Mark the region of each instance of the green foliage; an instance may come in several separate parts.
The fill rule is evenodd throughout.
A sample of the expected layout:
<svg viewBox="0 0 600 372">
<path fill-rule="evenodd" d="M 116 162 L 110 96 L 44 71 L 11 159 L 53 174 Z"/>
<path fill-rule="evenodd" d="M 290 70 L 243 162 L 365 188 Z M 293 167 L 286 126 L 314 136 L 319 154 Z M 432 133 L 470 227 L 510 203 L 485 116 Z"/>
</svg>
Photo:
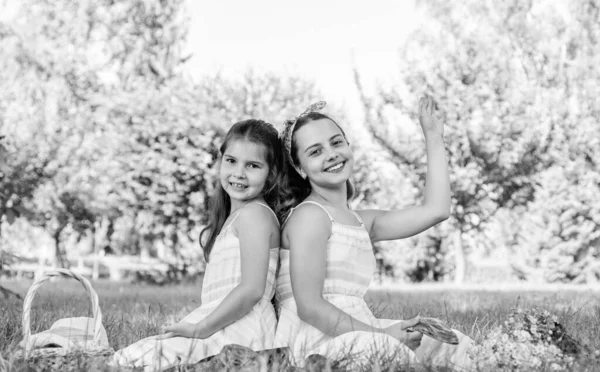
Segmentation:
<svg viewBox="0 0 600 372">
<path fill-rule="evenodd" d="M 9 165 L 14 171 L 11 178 L 6 180 L 13 199 L 21 201 L 31 213 L 30 221 L 47 229 L 56 241 L 56 256 L 60 260 L 61 232 L 69 225 L 79 233 L 94 227 L 101 211 L 111 216 L 118 214 L 118 200 L 107 185 L 116 170 L 113 154 L 119 143 L 112 141 L 121 128 L 106 120 L 105 99 L 118 100 L 132 91 L 152 93 L 164 80 L 173 76 L 182 59 L 178 50 L 186 31 L 182 16 L 181 1 L 161 2 L 157 1 L 113 2 L 106 1 L 101 4 L 92 1 L 72 2 L 65 1 L 49 2 L 30 0 L 14 6 L 12 17 L 5 18 L 0 26 L 0 43 L 4 52 L 0 60 L 2 80 L 7 82 L 1 94 L 0 131 L 8 136 L 17 154 Z M 19 189 L 18 185 L 28 185 L 30 190 Z M 37 174 L 37 183 L 29 180 Z"/>
<path fill-rule="evenodd" d="M 423 234 L 412 242 L 413 253 L 414 257 L 408 262 L 413 264 L 406 270 L 405 274 L 411 282 L 422 282 L 429 281 L 440 282 L 445 280 L 450 274 L 454 268 L 451 262 L 448 258 L 449 253 L 447 244 L 444 244 L 441 233 L 437 232 L 427 234 Z M 414 249 L 420 247 L 422 249 Z"/>
<path fill-rule="evenodd" d="M 483 233 L 501 208 L 513 208 L 533 202 L 540 185 L 541 174 L 554 164 L 573 163 L 573 169 L 583 170 L 585 161 L 595 164 L 598 157 L 598 140 L 590 134 L 598 129 L 597 99 L 588 93 L 597 90 L 598 72 L 591 69 L 592 61 L 598 61 L 598 7 L 594 2 L 552 3 L 537 1 L 526 2 L 512 1 L 506 3 L 454 2 L 427 0 L 420 2 L 424 13 L 423 25 L 412 34 L 401 50 L 401 83 L 393 87 L 381 86 L 375 97 L 362 96 L 372 134 L 377 142 L 391 154 L 400 167 L 418 176 L 414 181 L 419 190 L 423 188 L 425 170 L 423 146 L 415 135 L 391 123 L 403 114 L 412 118 L 417 97 L 423 94 L 432 95 L 437 102 L 440 116 L 446 126 L 445 137 L 450 166 L 453 207 L 449 233 L 460 235 L 454 241 L 454 250 L 461 256 L 462 237 L 465 233 L 477 240 L 485 239 Z M 582 172 L 572 178 L 574 188 Z M 538 202 L 548 206 L 548 200 L 537 197 Z M 593 182 L 587 182 L 587 186 L 598 189 Z M 539 214 L 553 213 L 539 210 Z"/>
<path fill-rule="evenodd" d="M 11 152 L 0 142 L 0 191 L 0 222 L 4 215 L 8 223 L 12 224 L 16 218 L 20 217 L 24 213 L 28 213 L 21 203 L 23 197 L 30 197 L 34 192 L 36 188 L 45 178 L 45 176 L 42 169 L 31 167 L 31 159 L 36 157 L 34 154 L 23 153 L 17 154 Z"/>
<path fill-rule="evenodd" d="M 597 262 L 600 255 L 600 207 L 597 196 L 600 192 L 600 141 L 598 135 L 600 115 L 596 93 L 600 86 L 600 74 L 596 67 L 600 62 L 599 46 L 600 42 L 600 3 L 592 1 L 575 1 L 558 8 L 558 14 L 548 7 L 534 7 L 532 13 L 538 16 L 552 17 L 551 27 L 540 24 L 535 28 L 539 36 L 538 58 L 543 57 L 543 90 L 551 93 L 554 99 L 548 100 L 545 109 L 555 129 L 550 133 L 551 144 L 548 150 L 548 156 L 552 165 L 539 174 L 536 180 L 536 197 L 529 205 L 521 224 L 514 226 L 519 246 L 513 264 L 527 279 L 539 277 L 551 282 L 567 282 L 592 283 L 600 281 L 600 267 Z"/>
<path fill-rule="evenodd" d="M 569 168 L 557 166 L 552 167 L 541 175 L 535 201 L 530 204 L 526 215 L 522 220 L 523 224 L 516 228 L 521 247 L 513 263 L 516 269 L 521 271 L 524 278 L 531 279 L 538 277 L 549 282 L 597 283 L 600 279 L 600 203 L 597 196 L 600 191 L 600 174 L 596 171 L 590 170 L 583 172 L 571 163 Z"/>
</svg>

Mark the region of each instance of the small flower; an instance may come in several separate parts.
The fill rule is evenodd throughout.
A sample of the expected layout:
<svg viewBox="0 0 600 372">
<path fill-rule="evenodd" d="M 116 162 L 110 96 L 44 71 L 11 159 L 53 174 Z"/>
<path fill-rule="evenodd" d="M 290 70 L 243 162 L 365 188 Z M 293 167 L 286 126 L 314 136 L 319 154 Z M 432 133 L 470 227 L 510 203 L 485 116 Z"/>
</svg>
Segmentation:
<svg viewBox="0 0 600 372">
<path fill-rule="evenodd" d="M 532 340 L 532 338 L 530 334 L 527 331 L 523 330 L 519 330 L 514 332 L 514 337 L 517 341 L 522 342 L 528 342 Z"/>
<path fill-rule="evenodd" d="M 515 309 L 502 326 L 493 328 L 488 334 L 488 338 L 479 345 L 472 348 L 469 352 L 479 370 L 509 370 L 513 371 L 524 370 L 549 370 L 562 371 L 570 370 L 574 362 L 574 357 L 564 354 L 556 344 L 558 337 L 554 342 L 552 336 L 558 333 L 565 337 L 561 330 L 554 333 L 554 329 L 560 330 L 560 324 L 555 321 L 556 317 L 545 310 L 529 310 Z M 595 353 L 600 357 L 600 349 Z"/>
</svg>

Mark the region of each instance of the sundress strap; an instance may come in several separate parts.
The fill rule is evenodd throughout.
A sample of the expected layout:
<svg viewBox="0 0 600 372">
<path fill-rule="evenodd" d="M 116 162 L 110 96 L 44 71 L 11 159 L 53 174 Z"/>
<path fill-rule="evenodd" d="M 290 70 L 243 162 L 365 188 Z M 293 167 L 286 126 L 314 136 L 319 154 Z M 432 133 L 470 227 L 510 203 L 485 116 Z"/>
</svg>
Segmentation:
<svg viewBox="0 0 600 372">
<path fill-rule="evenodd" d="M 322 209 L 327 215 L 332 223 L 336 222 L 333 218 L 329 212 L 324 206 L 319 203 L 314 201 L 306 200 L 297 205 L 296 207 L 292 208 L 285 220 L 284 223 L 285 224 L 292 214 L 294 210 L 301 206 L 303 204 L 312 204 L 316 205 Z M 364 223 L 362 219 L 359 214 L 355 211 L 354 210 L 350 210 L 357 219 L 360 224 L 361 227 L 364 227 Z"/>
<path fill-rule="evenodd" d="M 227 230 L 227 229 L 231 227 L 231 226 L 239 216 L 239 210 L 235 212 L 234 211 L 234 216 L 230 219 L 229 223 L 226 224 L 228 225 L 223 226 L 222 230 L 221 228 L 221 233 L 222 233 Z"/>
<path fill-rule="evenodd" d="M 359 222 L 361 226 L 365 227 L 364 226 L 364 223 L 362 219 L 359 214 L 359 213 L 355 212 L 357 211 L 352 210 L 351 211 L 355 216 Z"/>
<path fill-rule="evenodd" d="M 306 201 L 304 201 L 299 204 L 294 208 L 292 210 L 288 216 L 289 219 L 289 216 L 294 212 L 292 211 L 296 209 L 299 207 L 304 204 L 312 204 L 316 205 L 322 209 L 327 215 L 331 222 L 335 222 L 335 221 L 329 212 L 324 206 L 317 202 L 308 200 Z"/>
<path fill-rule="evenodd" d="M 252 202 L 248 204 L 257 204 L 262 206 L 267 209 L 272 213 L 276 220 L 279 227 L 279 221 L 275 212 L 267 205 L 263 203 L 259 202 Z"/>
<path fill-rule="evenodd" d="M 252 204 L 257 204 L 262 206 L 269 210 L 274 216 L 276 221 L 279 227 L 279 221 L 276 214 L 275 213 L 269 206 L 260 202 L 251 202 L 246 205 L 235 212 L 234 211 L 235 214 L 231 219 L 228 224 L 221 229 L 221 232 L 227 231 L 225 230 L 231 227 L 231 226 L 239 216 L 240 210 L 246 207 L 247 205 Z"/>
</svg>

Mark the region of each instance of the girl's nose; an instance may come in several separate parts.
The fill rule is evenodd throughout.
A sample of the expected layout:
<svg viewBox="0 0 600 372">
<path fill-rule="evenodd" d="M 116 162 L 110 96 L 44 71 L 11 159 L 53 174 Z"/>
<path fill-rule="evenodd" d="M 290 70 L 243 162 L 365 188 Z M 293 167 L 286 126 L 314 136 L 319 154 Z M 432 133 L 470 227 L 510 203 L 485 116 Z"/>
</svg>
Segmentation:
<svg viewBox="0 0 600 372">
<path fill-rule="evenodd" d="M 329 149 L 326 155 L 327 155 L 326 159 L 329 161 L 331 160 L 335 160 L 340 155 L 333 149 Z"/>
<path fill-rule="evenodd" d="M 233 175 L 239 178 L 243 178 L 245 177 L 244 168 L 239 166 L 235 168 L 233 172 Z"/>
</svg>

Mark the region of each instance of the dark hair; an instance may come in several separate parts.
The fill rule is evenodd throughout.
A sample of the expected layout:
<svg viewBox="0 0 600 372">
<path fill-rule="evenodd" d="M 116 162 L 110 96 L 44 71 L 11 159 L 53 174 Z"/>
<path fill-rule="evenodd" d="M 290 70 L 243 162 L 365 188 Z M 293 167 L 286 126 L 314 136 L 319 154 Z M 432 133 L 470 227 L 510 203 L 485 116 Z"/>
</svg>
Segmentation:
<svg viewBox="0 0 600 372">
<path fill-rule="evenodd" d="M 299 167 L 298 151 L 296 143 L 294 139 L 294 133 L 303 126 L 313 121 L 324 119 L 331 120 L 340 130 L 345 140 L 347 141 L 346 134 L 339 124 L 333 119 L 327 115 L 319 112 L 311 112 L 302 116 L 296 121 L 288 121 L 284 125 L 291 125 L 295 122 L 295 126 L 290 134 L 291 138 L 291 153 L 286 153 L 286 165 L 284 175 L 285 180 L 280 199 L 280 203 L 279 210 L 283 221 L 288 214 L 290 210 L 308 197 L 312 190 L 309 180 L 301 177 L 294 167 Z M 355 190 L 352 182 L 349 178 L 346 182 L 347 190 L 347 200 L 353 199 Z M 292 168 L 291 164 L 295 165 Z"/>
<path fill-rule="evenodd" d="M 283 163 L 283 152 L 277 131 L 274 126 L 264 121 L 256 119 L 250 119 L 235 123 L 228 131 L 219 150 L 219 157 L 222 157 L 230 143 L 235 140 L 243 140 L 264 146 L 266 160 L 269 167 L 269 174 L 263 192 L 263 196 L 268 205 L 277 212 L 280 194 Z M 230 198 L 223 188 L 218 178 L 214 193 L 210 200 L 208 224 L 201 230 L 199 238 L 206 262 L 208 262 L 211 250 L 230 212 L 231 203 Z M 204 234 L 208 234 L 207 240 L 203 243 Z"/>
</svg>

